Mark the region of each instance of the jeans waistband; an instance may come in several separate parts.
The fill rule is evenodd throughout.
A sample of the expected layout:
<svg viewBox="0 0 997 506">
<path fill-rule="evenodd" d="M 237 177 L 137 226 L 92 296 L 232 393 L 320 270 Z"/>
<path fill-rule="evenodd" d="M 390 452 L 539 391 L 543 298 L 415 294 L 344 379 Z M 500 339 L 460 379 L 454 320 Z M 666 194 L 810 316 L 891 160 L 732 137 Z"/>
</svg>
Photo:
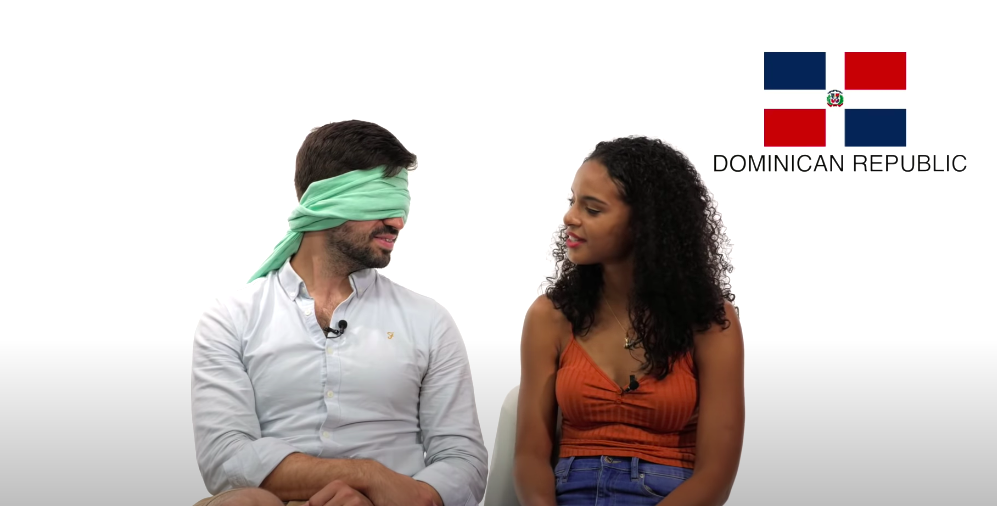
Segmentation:
<svg viewBox="0 0 997 506">
<path fill-rule="evenodd" d="M 556 470 L 566 475 L 569 471 L 575 471 L 608 468 L 629 473 L 634 480 L 642 473 L 665 475 L 685 479 L 691 474 L 693 470 L 672 466 L 653 463 L 634 457 L 594 456 L 590 457 L 566 457 L 559 460 Z"/>
</svg>

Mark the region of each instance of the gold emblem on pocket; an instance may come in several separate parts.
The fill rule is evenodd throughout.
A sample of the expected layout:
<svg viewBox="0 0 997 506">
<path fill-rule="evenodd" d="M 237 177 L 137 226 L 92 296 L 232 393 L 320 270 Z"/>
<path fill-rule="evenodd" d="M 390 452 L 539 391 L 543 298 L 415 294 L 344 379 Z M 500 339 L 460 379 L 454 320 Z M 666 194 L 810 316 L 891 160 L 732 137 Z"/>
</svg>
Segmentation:
<svg viewBox="0 0 997 506">
<path fill-rule="evenodd" d="M 394 332 L 387 332 L 388 339 L 393 339 L 394 335 Z"/>
</svg>

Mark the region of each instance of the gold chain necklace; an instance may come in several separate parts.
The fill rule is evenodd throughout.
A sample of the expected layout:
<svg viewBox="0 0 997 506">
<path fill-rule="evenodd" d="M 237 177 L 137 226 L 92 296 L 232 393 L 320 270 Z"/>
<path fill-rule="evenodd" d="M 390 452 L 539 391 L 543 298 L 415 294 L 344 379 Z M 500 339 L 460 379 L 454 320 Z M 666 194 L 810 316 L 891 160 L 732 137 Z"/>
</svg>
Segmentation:
<svg viewBox="0 0 997 506">
<path fill-rule="evenodd" d="M 620 327 L 624 331 L 625 345 L 625 349 L 630 349 L 634 346 L 631 342 L 626 329 L 622 324 L 619 319 L 616 315 L 611 305 L 606 298 L 603 292 L 603 298 L 615 319 Z"/>
</svg>

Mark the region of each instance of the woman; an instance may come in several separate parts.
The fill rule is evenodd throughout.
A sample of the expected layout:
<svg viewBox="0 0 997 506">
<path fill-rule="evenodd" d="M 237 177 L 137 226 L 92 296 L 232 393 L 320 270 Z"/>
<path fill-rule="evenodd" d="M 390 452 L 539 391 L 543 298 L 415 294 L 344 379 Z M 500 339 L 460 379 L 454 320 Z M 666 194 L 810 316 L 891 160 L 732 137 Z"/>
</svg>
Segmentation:
<svg viewBox="0 0 997 506">
<path fill-rule="evenodd" d="M 527 311 L 522 338 L 522 368 L 518 407 L 515 476 L 517 494 L 523 506 L 624 505 L 722 505 L 728 498 L 740 459 L 744 421 L 742 335 L 727 275 L 732 269 L 725 255 L 727 242 L 716 206 L 693 166 L 682 154 L 658 140 L 640 137 L 601 142 L 576 172 L 563 226 L 554 250 L 557 268 L 545 292 Z M 558 408 L 563 416 L 558 460 L 552 470 L 551 459 Z"/>
</svg>

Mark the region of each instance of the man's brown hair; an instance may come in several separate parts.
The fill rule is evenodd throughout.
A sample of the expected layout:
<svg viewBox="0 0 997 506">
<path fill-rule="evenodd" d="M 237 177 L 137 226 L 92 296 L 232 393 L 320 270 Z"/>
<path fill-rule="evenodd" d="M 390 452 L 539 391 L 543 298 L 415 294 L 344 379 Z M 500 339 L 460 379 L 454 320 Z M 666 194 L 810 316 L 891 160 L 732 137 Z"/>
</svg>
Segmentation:
<svg viewBox="0 0 997 506">
<path fill-rule="evenodd" d="M 311 183 L 340 175 L 350 171 L 369 169 L 382 165 L 386 166 L 385 177 L 393 177 L 403 170 L 414 168 L 417 160 L 416 155 L 408 151 L 392 133 L 377 124 L 358 120 L 350 120 L 328 124 L 314 129 L 305 139 L 297 155 L 294 181 L 297 194 L 299 200 Z"/>
</svg>

